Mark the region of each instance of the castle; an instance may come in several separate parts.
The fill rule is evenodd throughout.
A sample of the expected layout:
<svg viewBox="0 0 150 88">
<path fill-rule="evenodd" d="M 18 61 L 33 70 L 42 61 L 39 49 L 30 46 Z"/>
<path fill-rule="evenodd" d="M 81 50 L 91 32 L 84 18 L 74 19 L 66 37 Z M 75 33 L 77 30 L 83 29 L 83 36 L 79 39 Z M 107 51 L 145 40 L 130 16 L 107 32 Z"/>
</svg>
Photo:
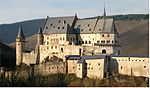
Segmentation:
<svg viewBox="0 0 150 88">
<path fill-rule="evenodd" d="M 92 19 L 78 19 L 76 13 L 75 16 L 59 17 L 47 17 L 47 18 L 43 27 L 39 28 L 37 35 L 37 41 L 36 48 L 32 51 L 28 52 L 24 49 L 26 41 L 23 33 L 23 29 L 21 26 L 19 29 L 18 35 L 16 39 L 16 65 L 20 65 L 20 64 L 24 63 L 28 65 L 34 65 L 35 73 L 44 75 L 56 73 L 66 73 L 64 74 L 71 73 L 76 74 L 76 76 L 81 78 L 85 76 L 87 76 L 93 78 L 104 78 L 104 77 L 107 72 L 111 72 L 124 74 L 138 76 L 144 76 L 148 77 L 149 68 L 148 63 L 149 60 L 148 56 L 135 56 L 123 55 L 125 56 L 120 55 L 120 48 L 121 46 L 118 40 L 119 36 L 113 20 L 112 18 L 107 18 L 106 16 L 105 7 L 104 10 L 103 17 L 102 19 L 98 18 Z"/>
</svg>

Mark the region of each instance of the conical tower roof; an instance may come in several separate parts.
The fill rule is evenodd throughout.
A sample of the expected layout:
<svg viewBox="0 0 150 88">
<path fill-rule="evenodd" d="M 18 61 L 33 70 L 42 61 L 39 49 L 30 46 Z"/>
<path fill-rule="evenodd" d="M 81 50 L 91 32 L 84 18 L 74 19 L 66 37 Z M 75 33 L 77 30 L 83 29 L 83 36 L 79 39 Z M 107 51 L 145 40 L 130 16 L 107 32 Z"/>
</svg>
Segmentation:
<svg viewBox="0 0 150 88">
<path fill-rule="evenodd" d="M 22 27 L 23 26 L 19 27 L 19 31 L 17 37 L 17 38 L 21 39 L 25 39 L 22 28 Z"/>
<path fill-rule="evenodd" d="M 105 6 L 104 4 L 104 9 L 103 18 L 106 18 L 106 15 Z"/>
<path fill-rule="evenodd" d="M 42 34 L 42 27 L 40 27 L 38 31 L 38 34 Z"/>
</svg>

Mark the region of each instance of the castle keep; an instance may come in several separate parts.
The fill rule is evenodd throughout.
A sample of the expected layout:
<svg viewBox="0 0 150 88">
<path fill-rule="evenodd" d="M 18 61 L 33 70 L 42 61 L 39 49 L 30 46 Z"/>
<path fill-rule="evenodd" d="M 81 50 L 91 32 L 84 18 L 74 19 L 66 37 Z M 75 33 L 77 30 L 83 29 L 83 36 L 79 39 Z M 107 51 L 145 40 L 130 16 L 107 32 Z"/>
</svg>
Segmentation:
<svg viewBox="0 0 150 88">
<path fill-rule="evenodd" d="M 104 14 L 102 19 L 98 18 L 92 19 L 78 19 L 77 15 L 73 16 L 63 17 L 47 17 L 45 24 L 40 28 L 37 34 L 37 43 L 36 47 L 33 51 L 27 52 L 24 50 L 26 40 L 24 36 L 22 27 L 19 28 L 19 32 L 17 37 L 16 40 L 16 65 L 19 65 L 23 63 L 28 64 L 26 65 L 34 64 L 35 69 L 35 73 L 39 73 L 44 75 L 48 74 L 59 73 L 73 73 L 77 75 L 75 76 L 82 78 L 82 77 L 86 76 L 94 78 L 103 78 L 105 73 L 108 72 L 115 72 L 123 74 L 133 75 L 138 76 L 148 76 L 148 57 L 142 56 L 120 56 L 120 44 L 118 40 L 119 36 L 113 20 L 112 18 L 106 18 L 105 8 L 104 10 Z M 140 66 L 140 69 L 136 68 Z"/>
</svg>

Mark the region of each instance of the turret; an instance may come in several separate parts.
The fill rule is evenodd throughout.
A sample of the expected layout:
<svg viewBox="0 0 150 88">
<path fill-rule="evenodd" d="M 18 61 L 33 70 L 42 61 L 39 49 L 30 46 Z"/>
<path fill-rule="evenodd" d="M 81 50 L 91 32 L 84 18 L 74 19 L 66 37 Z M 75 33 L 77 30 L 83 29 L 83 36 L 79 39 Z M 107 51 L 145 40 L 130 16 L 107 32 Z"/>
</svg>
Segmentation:
<svg viewBox="0 0 150 88">
<path fill-rule="evenodd" d="M 17 36 L 16 39 L 16 65 L 20 65 L 23 61 L 23 54 L 24 48 L 23 50 L 24 46 L 25 38 L 23 32 L 22 27 L 23 26 L 19 27 L 19 31 Z"/>
<path fill-rule="evenodd" d="M 103 18 L 105 19 L 106 18 L 106 14 L 105 7 L 104 5 L 104 9 Z"/>
<path fill-rule="evenodd" d="M 42 28 L 39 28 L 37 35 L 37 45 L 42 45 L 43 43 L 43 39 Z"/>
</svg>

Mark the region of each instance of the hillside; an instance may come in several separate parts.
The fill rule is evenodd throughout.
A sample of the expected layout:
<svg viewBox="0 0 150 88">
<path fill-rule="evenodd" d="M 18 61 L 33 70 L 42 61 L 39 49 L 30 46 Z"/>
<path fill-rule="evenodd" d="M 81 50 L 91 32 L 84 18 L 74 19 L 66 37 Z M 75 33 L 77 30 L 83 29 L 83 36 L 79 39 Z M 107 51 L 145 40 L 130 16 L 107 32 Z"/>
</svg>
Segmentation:
<svg viewBox="0 0 150 88">
<path fill-rule="evenodd" d="M 15 42 L 15 39 L 17 35 L 19 26 L 22 26 L 23 27 L 23 31 L 25 35 L 25 37 L 28 37 L 33 35 L 38 31 L 39 27 L 41 27 L 43 25 L 44 21 L 44 19 L 38 19 L 36 20 L 32 20 L 20 22 L 15 23 L 11 24 L 1 24 L 0 27 L 0 38 L 3 43 L 11 43 Z"/>
<path fill-rule="evenodd" d="M 15 49 L 13 49 L 10 47 L 0 42 L 0 67 L 11 67 L 15 66 L 15 61 L 16 57 L 15 59 L 16 52 L 15 54 Z"/>
<path fill-rule="evenodd" d="M 130 55 L 136 54 L 140 55 L 147 54 L 148 56 L 149 51 L 148 46 L 149 48 L 148 42 L 149 44 L 149 26 L 148 28 L 149 23 L 148 20 L 144 20 L 146 21 L 142 21 L 137 25 L 133 27 L 130 27 L 130 24 L 129 26 L 130 30 L 126 30 L 128 31 L 122 33 L 120 37 L 120 41 L 122 46 L 121 49 L 121 53 L 124 54 L 132 54 Z"/>
</svg>

